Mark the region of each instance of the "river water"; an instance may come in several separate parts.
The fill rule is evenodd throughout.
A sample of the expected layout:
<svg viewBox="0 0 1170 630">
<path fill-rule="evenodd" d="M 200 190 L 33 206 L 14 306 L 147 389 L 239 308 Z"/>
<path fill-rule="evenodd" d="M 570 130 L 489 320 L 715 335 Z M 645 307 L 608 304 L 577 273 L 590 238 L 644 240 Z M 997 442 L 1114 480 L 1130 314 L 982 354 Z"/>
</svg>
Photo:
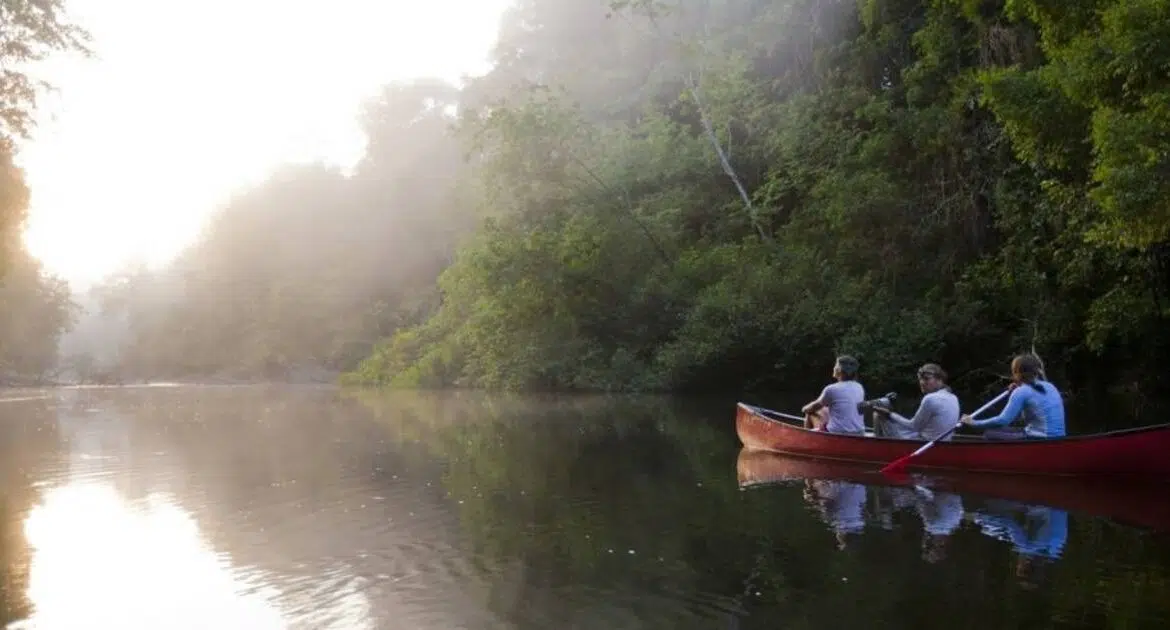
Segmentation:
<svg viewBox="0 0 1170 630">
<path fill-rule="evenodd" d="M 655 398 L 503 397 L 464 393 L 352 393 L 324 387 L 156 387 L 115 389 L 63 389 L 9 396 L 0 406 L 0 603 L 8 628 L 476 629 L 905 628 L 1165 628 L 1170 622 L 1170 544 L 1163 526 L 1167 495 L 1047 491 L 1025 501 L 919 481 L 918 486 L 888 487 L 858 472 L 742 453 L 733 428 L 734 407 Z M 1076 498 L 1075 505 L 1046 505 L 1034 497 Z"/>
</svg>

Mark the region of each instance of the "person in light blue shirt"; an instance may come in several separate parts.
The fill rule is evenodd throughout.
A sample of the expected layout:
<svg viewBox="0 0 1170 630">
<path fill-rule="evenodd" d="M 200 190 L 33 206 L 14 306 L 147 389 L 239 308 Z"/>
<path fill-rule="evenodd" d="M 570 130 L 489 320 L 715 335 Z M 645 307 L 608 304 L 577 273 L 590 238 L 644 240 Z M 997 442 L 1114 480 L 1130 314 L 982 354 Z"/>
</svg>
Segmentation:
<svg viewBox="0 0 1170 630">
<path fill-rule="evenodd" d="M 1044 580 L 1046 569 L 1062 557 L 1069 537 L 1069 516 L 1066 510 L 1038 505 L 1026 505 L 1010 501 L 993 500 L 988 502 L 986 509 L 980 509 L 972 514 L 973 520 L 980 528 L 983 534 L 1011 543 L 1017 553 L 1016 574 L 1022 588 L 1029 590 L 1037 588 Z"/>
<path fill-rule="evenodd" d="M 984 534 L 1011 543 L 1017 552 L 1023 555 L 1057 559 L 1061 557 L 1068 539 L 1069 519 L 1067 511 L 1040 505 L 1021 505 L 1014 512 L 1021 512 L 1025 522 L 1020 524 L 1017 513 L 1012 513 L 1002 509 L 975 512 L 974 519 Z"/>
<path fill-rule="evenodd" d="M 1058 389 L 1042 377 L 1042 365 L 1040 359 L 1032 353 L 1016 356 L 1011 365 L 1013 388 L 1006 406 L 998 416 L 982 420 L 973 420 L 970 415 L 962 415 L 961 422 L 971 427 L 989 429 L 984 432 L 985 439 L 1001 440 L 1057 438 L 1065 436 L 1065 417 L 1063 399 Z M 1024 421 L 1023 427 L 1012 427 L 1008 426 L 1022 414 Z"/>
</svg>

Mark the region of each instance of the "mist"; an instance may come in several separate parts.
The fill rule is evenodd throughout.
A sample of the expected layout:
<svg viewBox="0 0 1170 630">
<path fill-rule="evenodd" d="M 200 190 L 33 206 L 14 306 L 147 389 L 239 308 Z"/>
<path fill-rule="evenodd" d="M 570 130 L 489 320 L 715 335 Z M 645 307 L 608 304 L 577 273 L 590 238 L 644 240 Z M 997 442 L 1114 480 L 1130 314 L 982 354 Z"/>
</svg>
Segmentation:
<svg viewBox="0 0 1170 630">
<path fill-rule="evenodd" d="M 362 110 L 368 151 L 350 176 L 324 165 L 285 165 L 220 208 L 195 242 L 161 270 L 127 269 L 80 297 L 86 312 L 61 344 L 61 373 L 71 380 L 330 381 L 379 386 L 581 390 L 675 390 L 764 388 L 820 382 L 810 369 L 842 351 L 860 356 L 869 379 L 898 383 L 924 360 L 940 361 L 974 387 L 989 386 L 1012 354 L 1029 347 L 1044 355 L 1055 378 L 1106 388 L 1126 381 L 1166 340 L 1162 330 L 1170 279 L 1157 170 L 1127 162 L 1136 135 L 1104 139 L 1086 121 L 1109 98 L 1148 108 L 1133 94 L 1089 94 L 1073 75 L 1043 78 L 1035 67 L 1059 74 L 1051 44 L 1034 37 L 1046 24 L 1022 21 L 988 8 L 990 18 L 931 3 L 765 0 L 745 2 L 628 2 L 528 0 L 514 4 L 501 21 L 489 71 L 458 84 L 426 78 L 389 85 Z M 1051 111 L 1036 114 L 1020 85 L 1050 96 Z M 1046 118 L 1071 130 L 1063 142 L 1032 123 Z M 1147 186 L 1148 196 L 1126 196 L 1122 180 Z"/>
<path fill-rule="evenodd" d="M 138 265 L 106 279 L 83 295 L 85 313 L 60 343 L 65 377 L 77 381 L 136 382 L 151 380 L 334 380 L 342 370 L 353 367 L 382 336 L 403 325 L 416 322 L 436 298 L 434 286 L 439 272 L 449 263 L 457 243 L 474 227 L 474 211 L 458 207 L 459 184 L 468 168 L 454 132 L 455 87 L 435 79 L 392 85 L 365 107 L 362 121 L 369 149 L 351 177 L 323 164 L 285 165 L 260 185 L 236 196 L 214 214 L 194 243 L 169 264 L 154 270 Z"/>
</svg>

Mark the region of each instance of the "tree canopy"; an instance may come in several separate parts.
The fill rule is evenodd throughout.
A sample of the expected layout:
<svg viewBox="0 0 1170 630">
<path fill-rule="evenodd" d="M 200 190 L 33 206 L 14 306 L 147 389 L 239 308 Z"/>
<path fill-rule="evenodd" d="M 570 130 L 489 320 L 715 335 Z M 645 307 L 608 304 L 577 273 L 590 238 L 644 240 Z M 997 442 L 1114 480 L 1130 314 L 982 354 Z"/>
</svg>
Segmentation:
<svg viewBox="0 0 1170 630">
<path fill-rule="evenodd" d="M 876 0 L 854 3 L 801 1 L 562 3 L 532 1 L 519 4 L 502 27 L 494 70 L 468 91 L 488 92 L 463 117 L 487 157 L 483 172 L 500 218 L 486 225 L 443 277 L 444 305 L 427 324 L 398 333 L 358 370 L 361 380 L 405 384 L 685 389 L 792 383 L 839 351 L 859 354 L 870 380 L 897 379 L 922 360 L 940 360 L 959 375 L 995 367 L 1016 351 L 1036 346 L 1062 379 L 1135 379 L 1165 343 L 1168 220 L 1161 176 L 1168 164 L 1164 114 L 1167 8 L 1159 2 L 1096 2 L 1089 8 L 1064 3 Z"/>
<path fill-rule="evenodd" d="M 73 308 L 68 287 L 61 279 L 46 273 L 25 248 L 21 235 L 27 216 L 30 194 L 22 171 L 16 166 L 15 155 L 18 140 L 28 138 L 32 130 L 38 98 L 49 85 L 37 78 L 35 64 L 58 52 L 86 52 L 87 33 L 64 19 L 62 0 L 0 0 L 0 384 L 40 381 L 54 371 L 57 363 L 57 343 L 61 334 L 70 324 Z"/>
<path fill-rule="evenodd" d="M 1170 9 L 1154 0 L 1097 0 L 1081 4 L 1030 0 L 864 0 L 856 3 L 801 0 L 519 0 L 501 22 L 492 70 L 458 88 L 431 80 L 393 86 L 366 110 L 369 153 L 352 178 L 316 166 L 287 170 L 225 207 L 196 246 L 160 275 L 183 294 L 132 327 L 129 366 L 141 374 L 285 373 L 296 364 L 347 370 L 346 382 L 400 386 L 455 386 L 518 389 L 680 390 L 783 387 L 822 381 L 836 352 L 859 355 L 868 382 L 903 382 L 922 361 L 938 361 L 959 378 L 988 383 L 1017 351 L 1035 347 L 1054 378 L 1071 385 L 1158 385 L 1170 286 L 1167 201 Z"/>
</svg>

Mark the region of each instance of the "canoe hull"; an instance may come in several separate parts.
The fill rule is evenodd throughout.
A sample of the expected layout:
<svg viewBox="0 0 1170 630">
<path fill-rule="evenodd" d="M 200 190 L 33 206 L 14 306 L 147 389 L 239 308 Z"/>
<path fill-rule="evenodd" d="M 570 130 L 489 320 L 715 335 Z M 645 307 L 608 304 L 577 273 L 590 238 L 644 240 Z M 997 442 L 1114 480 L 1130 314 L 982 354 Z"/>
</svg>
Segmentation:
<svg viewBox="0 0 1170 630">
<path fill-rule="evenodd" d="M 1170 531 L 1170 504 L 1165 500 L 1170 484 L 1156 481 L 1119 483 L 1105 479 L 1033 475 L 1003 475 L 969 474 L 936 470 L 924 475 L 891 477 L 881 474 L 866 464 L 794 456 L 764 451 L 743 449 L 737 458 L 737 474 L 739 485 L 744 488 L 807 479 L 821 479 L 854 482 L 873 487 L 907 487 L 923 483 L 932 490 L 954 492 L 965 496 L 1008 500 L 1030 505 L 1041 505 L 1113 520 L 1117 522 L 1161 532 Z"/>
<path fill-rule="evenodd" d="M 910 468 L 1026 474 L 1077 476 L 1111 476 L 1170 479 L 1170 424 L 1094 435 L 1068 437 L 1059 439 L 992 442 L 980 439 L 956 440 L 938 443 L 911 461 Z M 740 403 L 737 407 L 736 426 L 738 437 L 745 448 L 821 458 L 884 465 L 909 453 L 925 442 L 909 440 L 836 434 L 810 430 L 766 415 L 769 410 Z"/>
</svg>

